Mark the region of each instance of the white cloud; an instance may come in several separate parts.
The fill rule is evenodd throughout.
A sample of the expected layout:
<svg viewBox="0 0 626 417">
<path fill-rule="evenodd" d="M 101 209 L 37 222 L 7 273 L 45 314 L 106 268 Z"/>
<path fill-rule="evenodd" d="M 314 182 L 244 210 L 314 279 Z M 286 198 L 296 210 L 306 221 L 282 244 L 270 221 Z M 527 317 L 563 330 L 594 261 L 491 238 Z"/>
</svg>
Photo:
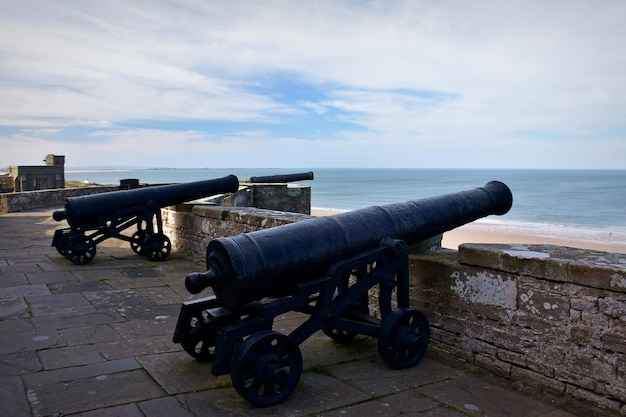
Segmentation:
<svg viewBox="0 0 626 417">
<path fill-rule="evenodd" d="M 225 160 L 315 166 L 352 163 L 358 166 L 394 164 L 419 166 L 423 163 L 482 167 L 483 152 L 497 152 L 498 166 L 626 167 L 624 147 L 626 100 L 626 55 L 620 52 L 626 39 L 622 18 L 626 13 L 626 3 L 619 1 L 485 2 L 411 0 L 358 2 L 208 1 L 123 2 L 25 0 L 0 4 L 0 140 L 12 149 L 0 155 L 0 164 L 12 164 L 34 149 L 68 154 L 68 162 L 78 158 L 96 164 L 119 159 L 123 149 L 145 149 L 152 137 L 149 154 L 139 165 L 150 165 L 150 159 L 177 166 L 201 162 L 197 155 L 185 157 L 182 149 L 202 153 L 210 142 Z M 327 127 L 315 141 L 308 130 L 299 135 L 276 130 L 286 122 L 295 123 L 305 110 L 317 115 L 320 123 L 341 120 L 353 122 L 355 129 Z M 285 100 L 290 88 L 259 89 L 283 73 L 320 91 L 320 97 L 297 96 Z M 211 127 L 211 121 L 233 123 L 229 130 Z M 159 130 L 162 122 L 179 125 Z M 79 141 L 72 127 L 85 133 Z M 384 142 L 384 159 L 376 146 Z M 532 149 L 546 149 L 540 158 Z M 194 128 L 195 121 L 203 121 L 203 128 Z"/>
</svg>

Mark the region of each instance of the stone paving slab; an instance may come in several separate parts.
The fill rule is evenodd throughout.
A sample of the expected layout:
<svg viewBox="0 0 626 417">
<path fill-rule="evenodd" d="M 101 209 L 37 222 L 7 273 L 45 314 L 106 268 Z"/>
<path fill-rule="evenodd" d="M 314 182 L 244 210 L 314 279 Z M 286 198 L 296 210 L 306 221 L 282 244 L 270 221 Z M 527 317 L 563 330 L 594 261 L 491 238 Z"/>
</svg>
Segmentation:
<svg viewBox="0 0 626 417">
<path fill-rule="evenodd" d="M 106 361 L 80 366 L 75 366 L 45 371 L 23 376 L 24 383 L 28 388 L 32 388 L 65 382 L 107 374 L 112 374 L 125 371 L 140 369 L 140 366 L 134 358 L 125 358 L 125 359 Z"/>
<path fill-rule="evenodd" d="M 19 377 L 12 377 L 0 376 L 0 396 L 3 400 L 8 398 L 8 401 L 2 401 L 2 414 L 8 416 L 30 416 L 30 406 L 24 394 L 24 390 L 22 382 Z"/>
<path fill-rule="evenodd" d="M 131 371 L 100 375 L 93 377 L 46 385 L 28 390 L 27 393 L 34 415 L 45 416 L 58 415 L 62 416 L 84 411 L 108 407 L 148 399 L 162 397 L 164 394 L 161 388 L 142 370 L 133 370 Z"/>
<path fill-rule="evenodd" d="M 66 294 L 39 295 L 35 296 L 25 296 L 26 300 L 29 305 L 32 316 L 37 317 L 37 316 L 48 317 L 66 315 L 64 316 L 89 313 L 97 311 L 95 306 L 86 299 L 83 294 L 77 293 L 70 293 Z"/>
<path fill-rule="evenodd" d="M 329 410 L 336 409 L 349 405 L 367 401 L 370 397 L 346 383 L 337 379 L 314 372 L 307 372 L 302 375 L 299 386 L 285 402 L 277 406 L 268 408 L 255 408 L 240 398 L 232 388 L 215 389 L 184 395 L 185 403 L 193 414 L 197 416 L 203 416 L 218 415 L 226 417 L 247 417 L 301 416 L 315 415 L 321 410 Z"/>
<path fill-rule="evenodd" d="M 230 387 L 230 376 L 224 376 L 216 377 L 211 374 L 211 363 L 200 363 L 194 360 L 185 352 L 180 351 L 151 355 L 140 356 L 136 358 L 141 365 L 161 386 L 168 394 L 177 394 L 202 391 L 217 388 Z"/>
<path fill-rule="evenodd" d="M 490 415 L 508 417 L 528 417 L 543 416 L 554 410 L 554 406 L 537 401 L 533 398 L 478 380 L 472 375 L 463 375 L 456 378 L 439 382 L 418 388 L 418 392 L 440 402 L 459 410 L 464 410 L 473 415 Z M 495 397 L 499 401 L 492 401 Z M 515 403 L 515 407 L 510 406 Z"/>
<path fill-rule="evenodd" d="M 108 240 L 99 245 L 95 259 L 89 265 L 75 266 L 50 246 L 54 229 L 64 227 L 50 218 L 53 209 L 0 215 L 0 416 L 144 417 L 241 416 L 428 416 L 435 417 L 502 416 L 577 417 L 592 415 L 611 417 L 615 414 L 584 407 L 570 399 L 526 394 L 512 388 L 508 381 L 480 373 L 452 359 L 429 352 L 416 367 L 400 371 L 392 370 L 379 358 L 375 339 L 359 336 L 349 344 L 337 344 L 318 331 L 301 345 L 304 371 L 296 390 L 284 403 L 270 408 L 254 408 L 237 394 L 228 375 L 216 377 L 211 374 L 211 363 L 198 363 L 171 340 L 182 302 L 195 298 L 184 289 L 184 277 L 191 272 L 203 270 L 205 260 L 189 259 L 175 252 L 164 262 L 154 262 L 133 253 L 127 242 Z M 276 318 L 274 330 L 287 334 L 300 325 L 308 316 L 290 313 Z"/>
<path fill-rule="evenodd" d="M 63 345 L 63 341 L 57 331 L 53 329 L 44 329 L 31 332 L 12 335 L 6 335 L 0 336 L 0 354 L 13 353 L 24 351 L 34 351 L 49 348 L 55 348 Z"/>
<path fill-rule="evenodd" d="M 0 355 L 0 376 L 15 376 L 35 374 L 43 369 L 36 351 L 21 351 L 14 353 Z"/>
<path fill-rule="evenodd" d="M 0 319 L 9 319 L 19 317 L 23 317 L 28 315 L 28 306 L 25 301 L 23 297 L 14 297 L 12 298 L 6 298 L 0 299 Z"/>
</svg>

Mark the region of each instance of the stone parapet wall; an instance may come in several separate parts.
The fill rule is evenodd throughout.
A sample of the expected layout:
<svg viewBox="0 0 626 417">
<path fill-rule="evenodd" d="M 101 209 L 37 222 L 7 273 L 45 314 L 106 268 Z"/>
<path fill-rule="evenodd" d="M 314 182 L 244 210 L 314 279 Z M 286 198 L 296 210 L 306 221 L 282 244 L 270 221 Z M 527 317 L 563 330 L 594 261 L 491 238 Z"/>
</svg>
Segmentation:
<svg viewBox="0 0 626 417">
<path fill-rule="evenodd" d="M 93 186 L 89 187 L 58 189 L 42 190 L 0 194 L 0 214 L 6 213 L 23 211 L 45 207 L 64 205 L 65 199 L 69 197 L 84 195 L 95 194 L 117 190 L 118 186 Z"/>
<path fill-rule="evenodd" d="M 444 250 L 410 257 L 411 279 L 411 303 L 427 315 L 431 325 L 432 348 L 443 350 L 495 373 L 526 385 L 562 395 L 568 395 L 594 403 L 600 407 L 626 412 L 626 255 L 544 245 L 497 245 L 465 244 L 457 252 Z"/>
<path fill-rule="evenodd" d="M 311 214 L 311 187 L 306 185 L 279 183 L 260 183 L 256 184 L 250 183 L 242 183 L 239 191 L 229 195 L 224 199 L 222 205 L 236 207 L 254 207 L 285 212 Z"/>
<path fill-rule="evenodd" d="M 167 209 L 162 210 L 164 233 L 171 239 L 173 250 L 183 252 L 198 259 L 204 259 L 208 243 L 213 239 L 218 237 L 231 236 L 277 226 L 311 218 L 308 214 L 293 213 L 248 207 L 232 207 L 195 205 L 190 212 Z"/>
</svg>

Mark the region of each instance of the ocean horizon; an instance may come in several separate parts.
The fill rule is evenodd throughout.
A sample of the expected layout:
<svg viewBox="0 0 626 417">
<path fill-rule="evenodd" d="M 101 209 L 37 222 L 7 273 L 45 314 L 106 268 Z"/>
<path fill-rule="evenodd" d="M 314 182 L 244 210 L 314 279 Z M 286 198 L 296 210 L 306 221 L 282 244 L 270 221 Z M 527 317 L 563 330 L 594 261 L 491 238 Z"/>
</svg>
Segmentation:
<svg viewBox="0 0 626 417">
<path fill-rule="evenodd" d="M 252 176 L 287 174 L 314 171 L 314 180 L 297 182 L 311 186 L 311 205 L 313 209 L 340 211 L 347 211 L 374 205 L 381 205 L 441 195 L 480 187 L 492 180 L 502 181 L 511 188 L 514 200 L 512 209 L 504 216 L 490 216 L 479 221 L 483 223 L 505 223 L 510 227 L 545 235 L 571 236 L 573 241 L 584 236 L 588 240 L 626 243 L 626 170 L 500 169 L 353 168 L 204 168 L 188 169 L 174 168 L 90 169 L 86 168 L 74 169 L 68 168 L 65 173 L 66 179 L 97 184 L 118 184 L 121 179 L 133 178 L 144 184 L 155 184 L 189 182 L 221 177 L 232 174 L 243 180 Z"/>
</svg>

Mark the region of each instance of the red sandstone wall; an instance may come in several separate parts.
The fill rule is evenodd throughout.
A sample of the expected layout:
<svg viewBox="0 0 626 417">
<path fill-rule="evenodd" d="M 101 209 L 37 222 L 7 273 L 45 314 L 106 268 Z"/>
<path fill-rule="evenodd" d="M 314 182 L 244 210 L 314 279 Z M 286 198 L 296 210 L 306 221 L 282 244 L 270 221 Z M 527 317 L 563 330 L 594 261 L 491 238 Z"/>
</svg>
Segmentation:
<svg viewBox="0 0 626 417">
<path fill-rule="evenodd" d="M 507 378 L 562 395 L 570 395 L 610 409 L 626 411 L 626 291 L 626 255 L 615 254 L 544 245 L 468 245 L 461 246 L 460 251 L 443 251 L 432 254 L 411 256 L 412 303 L 426 314 L 430 321 L 433 347 L 446 351 Z"/>
</svg>

